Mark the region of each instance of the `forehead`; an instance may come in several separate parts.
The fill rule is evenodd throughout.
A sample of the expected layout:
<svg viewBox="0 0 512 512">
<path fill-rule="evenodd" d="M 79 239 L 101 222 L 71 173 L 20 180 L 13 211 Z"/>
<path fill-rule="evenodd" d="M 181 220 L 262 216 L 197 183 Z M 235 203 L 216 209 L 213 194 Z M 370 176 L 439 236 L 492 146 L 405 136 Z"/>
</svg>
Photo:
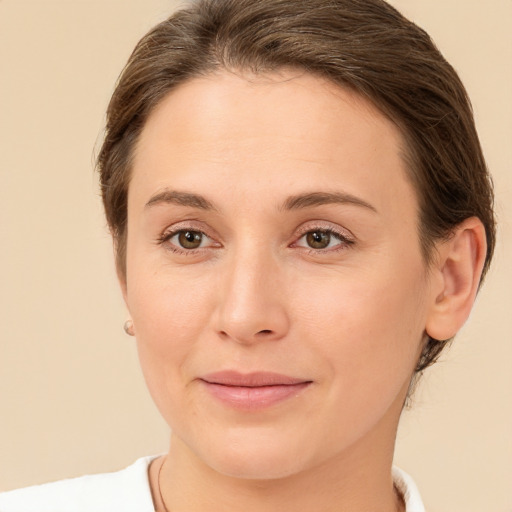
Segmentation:
<svg viewBox="0 0 512 512">
<path fill-rule="evenodd" d="M 184 83 L 169 93 L 151 114 L 140 136 L 134 157 L 132 184 L 144 195 L 154 194 L 157 188 L 171 185 L 175 188 L 186 189 L 192 186 L 208 191 L 211 181 L 225 179 L 256 194 L 268 192 L 270 184 L 289 185 L 298 188 L 330 188 L 342 186 L 347 193 L 366 194 L 375 202 L 396 203 L 396 197 L 415 199 L 408 183 L 402 151 L 403 141 L 398 128 L 373 105 L 356 93 L 308 73 L 286 70 L 279 73 L 255 76 L 224 72 L 194 79 Z"/>
<path fill-rule="evenodd" d="M 335 137 L 340 144 L 351 129 L 356 117 L 358 126 L 365 130 L 370 138 L 376 131 L 382 136 L 391 136 L 395 145 L 401 145 L 402 139 L 398 129 L 371 103 L 352 90 L 344 88 L 318 76 L 301 71 L 284 69 L 278 72 L 257 75 L 245 73 L 238 74 L 225 71 L 193 79 L 183 83 L 169 93 L 154 110 L 146 124 L 139 142 L 138 148 L 165 131 L 182 142 L 186 139 L 194 139 L 199 143 L 218 134 L 224 137 L 218 143 L 230 136 L 257 135 L 263 132 L 269 136 L 282 137 L 284 128 L 287 135 L 330 142 Z"/>
</svg>

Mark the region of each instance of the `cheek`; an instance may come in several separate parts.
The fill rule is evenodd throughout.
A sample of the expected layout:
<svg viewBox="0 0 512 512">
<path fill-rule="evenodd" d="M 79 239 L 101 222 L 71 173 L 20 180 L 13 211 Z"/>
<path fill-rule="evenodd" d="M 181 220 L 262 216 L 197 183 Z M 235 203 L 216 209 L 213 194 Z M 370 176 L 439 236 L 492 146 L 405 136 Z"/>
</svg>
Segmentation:
<svg viewBox="0 0 512 512">
<path fill-rule="evenodd" d="M 353 280 L 345 279 L 330 287 L 329 294 L 307 294 L 309 306 L 303 308 L 308 314 L 304 318 L 310 338 L 309 346 L 313 348 L 312 360 L 316 360 L 323 369 L 322 376 L 325 392 L 318 418 L 329 417 L 322 428 L 325 438 L 331 440 L 330 450 L 342 449 L 355 441 L 380 423 L 400 414 L 413 370 L 417 361 L 423 328 L 422 321 L 421 293 L 416 293 L 421 283 L 415 280 L 403 282 L 398 287 L 394 280 L 374 279 L 368 276 Z M 390 431 L 396 426 L 392 420 Z"/>
<path fill-rule="evenodd" d="M 333 378 L 336 382 L 335 390 L 359 390 L 357 398 L 374 397 L 377 402 L 385 392 L 391 396 L 399 390 L 410 377 L 418 357 L 425 323 L 425 283 L 421 266 L 417 266 L 399 274 L 382 268 L 369 272 L 352 273 L 330 281 L 329 288 L 308 286 L 309 293 L 298 292 L 306 301 L 298 308 L 303 312 L 302 320 L 307 327 L 311 337 L 311 344 L 315 344 L 323 360 L 327 362 Z"/>
<path fill-rule="evenodd" d="M 154 346 L 154 350 L 164 352 L 169 350 L 169 346 L 179 344 L 182 339 L 187 338 L 193 339 L 204 326 L 210 309 L 212 286 L 209 286 L 207 272 L 199 274 L 191 274 L 185 269 L 167 268 L 161 264 L 157 266 L 142 261 L 138 264 L 136 259 L 132 265 L 133 271 L 128 273 L 127 304 L 133 319 L 138 337 Z"/>
<path fill-rule="evenodd" d="M 138 266 L 138 272 L 129 274 L 129 284 L 127 294 L 127 304 L 134 323 L 141 367 L 149 390 L 157 406 L 166 420 L 170 422 L 171 412 L 183 397 L 176 391 L 181 390 L 188 377 L 186 363 L 197 348 L 197 341 L 202 338 L 202 333 L 208 324 L 211 300 L 210 292 L 211 288 L 191 281 L 178 273 L 171 274 L 146 272 L 140 270 L 144 266 Z"/>
</svg>

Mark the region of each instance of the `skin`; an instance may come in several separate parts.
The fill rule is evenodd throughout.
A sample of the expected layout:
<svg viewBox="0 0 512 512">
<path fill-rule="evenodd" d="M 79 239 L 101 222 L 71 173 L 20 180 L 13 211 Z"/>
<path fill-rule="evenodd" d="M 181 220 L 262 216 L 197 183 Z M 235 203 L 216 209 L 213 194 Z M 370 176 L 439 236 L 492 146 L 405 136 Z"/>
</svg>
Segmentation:
<svg viewBox="0 0 512 512">
<path fill-rule="evenodd" d="M 458 329 L 470 312 L 485 244 L 479 220 L 468 221 L 449 242 L 440 245 L 435 269 L 425 268 L 418 237 L 418 202 L 405 169 L 401 136 L 396 126 L 360 96 L 310 75 L 287 70 L 270 75 L 254 76 L 224 72 L 189 81 L 171 92 L 150 115 L 136 148 L 128 200 L 127 274 L 119 278 L 134 327 L 142 368 L 153 399 L 172 430 L 171 448 L 161 472 L 160 487 L 168 511 L 301 510 L 397 511 L 404 506 L 392 488 L 391 467 L 397 424 L 426 331 L 445 335 Z M 271 371 L 311 382 L 303 391 L 282 402 L 254 410 L 241 410 L 220 401 L 207 392 L 201 378 L 209 373 L 231 368 L 240 372 Z M 157 508 L 163 510 L 156 487 L 162 459 L 155 462 L 149 472 Z M 184 231 L 194 231 L 201 245 L 194 250 L 180 245 Z M 329 243 L 311 248 L 314 233 Z M 299 201 L 304 194 L 318 194 Z"/>
</svg>

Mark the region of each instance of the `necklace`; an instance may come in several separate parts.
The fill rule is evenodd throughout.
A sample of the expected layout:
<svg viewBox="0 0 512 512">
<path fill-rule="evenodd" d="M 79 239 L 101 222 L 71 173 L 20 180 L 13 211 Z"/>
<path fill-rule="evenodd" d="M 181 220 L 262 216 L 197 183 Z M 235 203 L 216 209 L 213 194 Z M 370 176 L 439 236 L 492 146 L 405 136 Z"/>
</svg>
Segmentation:
<svg viewBox="0 0 512 512">
<path fill-rule="evenodd" d="M 164 509 L 164 512 L 169 512 L 165 504 L 162 493 L 161 486 L 160 481 L 161 483 L 161 475 L 162 469 L 166 460 L 166 458 L 164 458 L 164 460 L 161 465 L 158 472 L 157 481 L 159 497 Z"/>
</svg>

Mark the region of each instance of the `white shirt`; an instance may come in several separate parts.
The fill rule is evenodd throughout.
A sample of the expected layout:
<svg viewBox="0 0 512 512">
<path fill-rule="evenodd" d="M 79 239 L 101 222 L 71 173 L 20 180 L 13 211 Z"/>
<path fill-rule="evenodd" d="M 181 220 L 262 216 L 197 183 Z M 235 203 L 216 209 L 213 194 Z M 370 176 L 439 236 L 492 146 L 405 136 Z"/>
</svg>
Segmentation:
<svg viewBox="0 0 512 512">
<path fill-rule="evenodd" d="M 151 461 L 157 457 L 151 456 L 139 459 L 127 468 L 117 472 L 84 476 L 25 488 L 17 490 L 0 493 L 0 512 L 155 512 L 148 477 L 148 468 Z M 393 478 L 397 487 L 403 495 L 406 506 L 406 512 L 425 512 L 418 490 L 411 477 L 401 470 L 393 467 Z"/>
</svg>

